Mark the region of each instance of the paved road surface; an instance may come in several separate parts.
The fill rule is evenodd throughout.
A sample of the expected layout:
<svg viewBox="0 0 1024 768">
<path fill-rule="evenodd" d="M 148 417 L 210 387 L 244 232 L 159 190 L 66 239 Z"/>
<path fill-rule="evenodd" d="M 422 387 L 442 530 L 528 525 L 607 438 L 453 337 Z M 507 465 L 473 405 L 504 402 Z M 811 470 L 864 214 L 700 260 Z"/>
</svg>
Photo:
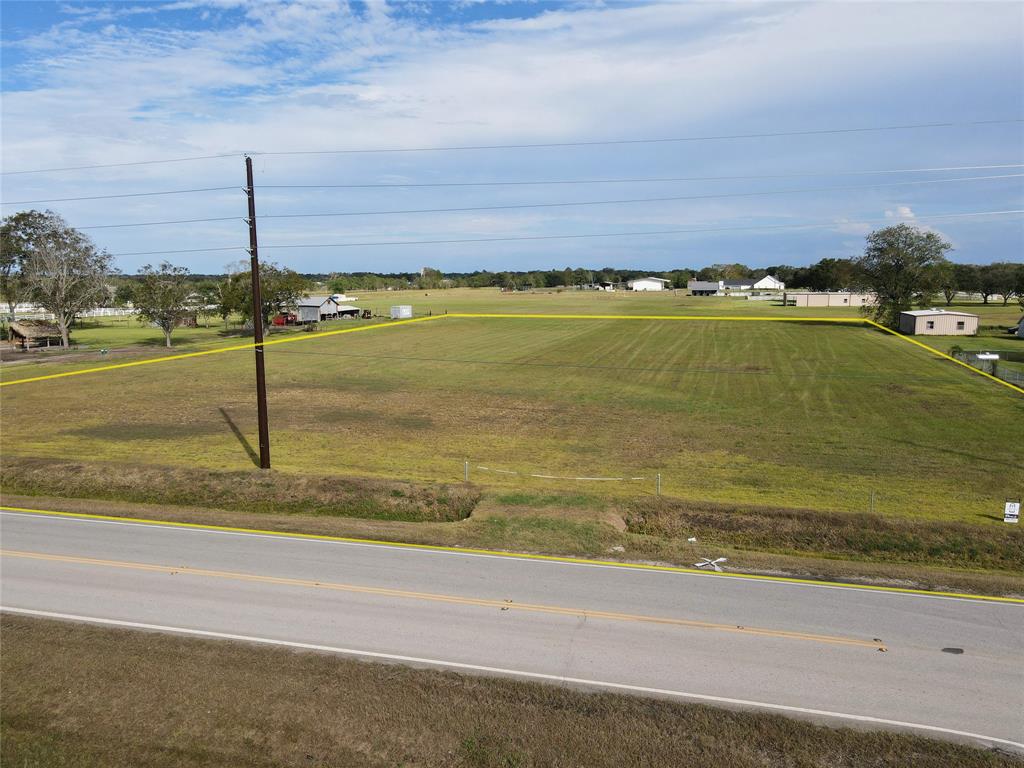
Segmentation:
<svg viewBox="0 0 1024 768">
<path fill-rule="evenodd" d="M 1024 749 L 1024 605 L 565 563 L 2 512 L 0 516 L 2 559 L 0 602 L 5 607 L 310 645 L 492 673 L 512 673 L 575 684 L 602 683 L 627 690 L 742 706 L 754 703 L 839 725 L 928 726 L 930 735 Z"/>
</svg>

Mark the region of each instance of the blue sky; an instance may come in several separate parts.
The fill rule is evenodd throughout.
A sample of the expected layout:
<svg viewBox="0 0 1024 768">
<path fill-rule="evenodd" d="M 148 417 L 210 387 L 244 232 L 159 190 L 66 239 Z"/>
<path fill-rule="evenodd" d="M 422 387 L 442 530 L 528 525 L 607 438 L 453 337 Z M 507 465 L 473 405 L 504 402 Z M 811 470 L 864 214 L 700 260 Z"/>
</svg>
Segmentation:
<svg viewBox="0 0 1024 768">
<path fill-rule="evenodd" d="M 50 206 L 76 227 L 205 218 L 227 221 L 85 230 L 111 254 L 218 247 L 236 250 L 116 258 L 126 272 L 164 258 L 198 272 L 217 272 L 246 254 L 243 151 L 254 154 L 263 256 L 303 271 L 414 270 L 425 264 L 452 271 L 609 266 L 667 269 L 724 262 L 803 264 L 862 251 L 864 234 L 886 222 L 910 221 L 940 231 L 954 244 L 956 261 L 1022 260 L 1024 216 L 1010 215 L 937 219 L 930 216 L 1024 209 L 1023 167 L 880 173 L 861 172 L 1024 164 L 1024 123 L 965 125 L 970 122 L 1024 118 L 1024 28 L 1018 3 L 687 4 L 574 2 L 242 3 L 231 0 L 173 0 L 149 3 L 2 3 L 3 213 Z M 953 127 L 873 132 L 560 148 L 316 155 L 261 155 L 272 152 L 574 142 L 787 132 L 951 122 Z M 300 245 L 650 232 L 714 228 L 705 233 L 436 245 L 304 248 Z M 564 185 L 272 189 L 274 185 L 402 184 L 696 178 L 701 180 Z M 269 215 L 395 211 L 663 198 L 691 198 L 654 202 L 405 214 L 273 219 Z M 16 201 L 210 187 L 238 187 L 204 193 L 22 205 Z M 212 160 L 36 174 L 15 171 L 229 153 Z"/>
</svg>

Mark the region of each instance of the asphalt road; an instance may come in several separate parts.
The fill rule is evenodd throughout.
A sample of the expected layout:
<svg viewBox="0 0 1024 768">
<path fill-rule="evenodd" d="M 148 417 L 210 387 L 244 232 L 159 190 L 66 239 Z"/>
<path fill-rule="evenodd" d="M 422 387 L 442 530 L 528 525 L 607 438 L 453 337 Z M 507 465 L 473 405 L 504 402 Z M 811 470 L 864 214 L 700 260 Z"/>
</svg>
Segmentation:
<svg viewBox="0 0 1024 768">
<path fill-rule="evenodd" d="M 215 636 L 231 636 L 490 674 L 511 674 L 574 685 L 601 685 L 627 691 L 743 707 L 760 707 L 839 725 L 912 728 L 927 735 L 1024 750 L 1024 605 L 516 558 L 2 512 L 0 516 L 0 600 L 5 610 L 21 610 Z"/>
</svg>

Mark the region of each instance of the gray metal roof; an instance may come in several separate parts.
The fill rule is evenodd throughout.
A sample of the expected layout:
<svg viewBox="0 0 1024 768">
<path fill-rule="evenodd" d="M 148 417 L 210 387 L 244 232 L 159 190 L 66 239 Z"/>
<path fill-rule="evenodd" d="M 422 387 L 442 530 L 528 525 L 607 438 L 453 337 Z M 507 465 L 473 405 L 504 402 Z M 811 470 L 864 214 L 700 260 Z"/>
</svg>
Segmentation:
<svg viewBox="0 0 1024 768">
<path fill-rule="evenodd" d="M 296 306 L 303 307 L 321 307 L 325 303 L 334 301 L 332 297 L 328 296 L 310 296 L 299 300 Z"/>
<path fill-rule="evenodd" d="M 899 314 L 914 316 L 918 317 L 923 316 L 932 316 L 951 315 L 967 317 L 978 317 L 980 316 L 970 313 L 932 308 L 932 309 L 905 311 Z"/>
<path fill-rule="evenodd" d="M 710 290 L 717 291 L 720 287 L 718 282 L 706 281 L 692 280 L 688 282 L 687 287 L 691 290 L 700 290 L 705 291 Z"/>
</svg>

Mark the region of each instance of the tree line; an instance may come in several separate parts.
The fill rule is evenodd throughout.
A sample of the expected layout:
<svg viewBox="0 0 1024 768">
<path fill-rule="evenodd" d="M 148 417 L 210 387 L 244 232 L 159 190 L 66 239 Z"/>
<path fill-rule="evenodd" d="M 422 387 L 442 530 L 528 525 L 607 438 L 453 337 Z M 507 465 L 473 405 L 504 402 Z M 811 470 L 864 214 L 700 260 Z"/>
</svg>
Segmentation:
<svg viewBox="0 0 1024 768">
<path fill-rule="evenodd" d="M 320 284 L 332 292 L 407 288 L 440 289 L 451 287 L 566 288 L 604 282 L 619 283 L 645 276 L 663 277 L 675 288 L 684 288 L 689 280 L 758 279 L 770 273 L 790 286 L 818 290 L 868 290 L 878 299 L 869 310 L 878 322 L 896 328 L 900 311 L 933 304 L 940 293 L 950 305 L 959 293 L 980 295 L 984 303 L 998 295 L 1005 306 L 1015 296 L 1024 308 L 1024 264 L 1003 262 L 986 265 L 955 264 L 946 257 L 952 246 L 937 234 L 902 223 L 868 234 L 864 254 L 846 259 L 826 258 L 806 267 L 782 265 L 754 269 L 739 263 L 713 265 L 699 269 L 655 270 L 566 268 L 562 270 L 445 272 L 427 267 L 416 273 L 383 273 L 363 272 L 305 275 L 272 263 L 261 263 L 262 319 L 266 325 L 273 315 L 287 310 Z M 228 268 L 223 276 L 193 275 L 185 268 L 166 263 L 145 266 L 135 275 L 122 275 L 114 269 L 112 257 L 50 210 L 13 213 L 0 222 L 0 291 L 12 316 L 18 303 L 34 302 L 53 315 L 65 348 L 69 344 L 69 329 L 77 315 L 99 306 L 131 306 L 141 318 L 161 329 L 169 348 L 174 329 L 189 317 L 220 317 L 227 327 L 229 317 L 240 316 L 245 323 L 252 321 L 251 276 L 246 261 Z"/>
</svg>

